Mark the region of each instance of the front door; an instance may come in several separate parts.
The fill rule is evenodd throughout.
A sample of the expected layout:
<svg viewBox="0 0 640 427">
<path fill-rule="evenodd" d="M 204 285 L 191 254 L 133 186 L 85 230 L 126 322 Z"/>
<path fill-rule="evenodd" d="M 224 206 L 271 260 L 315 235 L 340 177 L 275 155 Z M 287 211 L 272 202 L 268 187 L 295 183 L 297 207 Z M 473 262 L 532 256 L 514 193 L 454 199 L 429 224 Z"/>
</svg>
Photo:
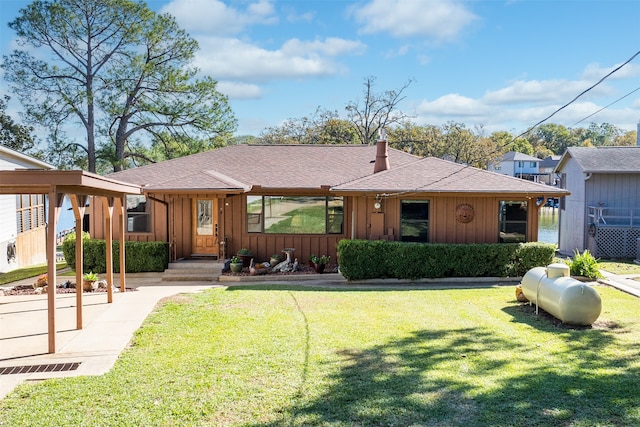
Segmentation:
<svg viewBox="0 0 640 427">
<path fill-rule="evenodd" d="M 192 254 L 197 255 L 204 255 L 217 256 L 219 247 L 218 236 L 217 205 L 217 199 L 193 199 L 193 204 L 192 208 L 193 216 L 192 225 L 193 223 Z"/>
</svg>

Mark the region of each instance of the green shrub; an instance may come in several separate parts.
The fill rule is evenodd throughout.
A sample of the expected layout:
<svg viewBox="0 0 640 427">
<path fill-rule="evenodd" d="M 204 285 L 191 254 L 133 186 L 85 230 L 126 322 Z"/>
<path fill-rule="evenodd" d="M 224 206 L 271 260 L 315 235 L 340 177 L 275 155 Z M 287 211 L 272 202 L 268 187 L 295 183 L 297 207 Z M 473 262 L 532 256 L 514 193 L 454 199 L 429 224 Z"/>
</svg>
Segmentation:
<svg viewBox="0 0 640 427">
<path fill-rule="evenodd" d="M 594 258 L 588 250 L 586 250 L 581 254 L 575 249 L 573 259 L 566 262 L 570 269 L 570 274 L 573 276 L 583 276 L 592 279 L 601 278 L 603 277 L 599 270 L 597 259 Z"/>
<path fill-rule="evenodd" d="M 65 237 L 62 243 L 62 250 L 66 263 L 70 266 L 75 266 L 75 245 L 76 233 L 72 232 Z M 88 232 L 82 232 L 82 239 L 84 243 L 91 238 Z"/>
<path fill-rule="evenodd" d="M 446 244 L 434 243 L 428 244 L 358 240 L 341 240 L 338 245 L 338 253 L 341 273 L 349 280 L 361 280 L 377 278 L 388 278 L 409 279 L 451 277 L 504 277 L 519 276 L 535 266 L 545 266 L 552 262 L 556 246 L 542 243 L 510 244 Z"/>
<path fill-rule="evenodd" d="M 146 272 L 163 272 L 168 266 L 168 251 L 169 247 L 167 242 L 147 242 L 125 241 L 125 270 L 127 273 Z M 83 270 L 99 273 L 106 273 L 106 241 L 98 239 L 83 240 Z M 63 241 L 63 250 L 69 267 L 75 270 L 75 239 Z M 113 259 L 113 271 L 119 273 L 120 264 L 119 257 L 120 241 L 113 241 L 112 251 Z"/>
</svg>

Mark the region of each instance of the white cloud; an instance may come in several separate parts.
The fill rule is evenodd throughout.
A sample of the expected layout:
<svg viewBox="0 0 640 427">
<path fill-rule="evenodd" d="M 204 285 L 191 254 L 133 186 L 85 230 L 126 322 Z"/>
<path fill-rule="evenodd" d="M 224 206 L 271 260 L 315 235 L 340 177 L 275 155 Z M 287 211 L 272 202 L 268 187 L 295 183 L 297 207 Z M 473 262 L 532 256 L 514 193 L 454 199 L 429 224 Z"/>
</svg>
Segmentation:
<svg viewBox="0 0 640 427">
<path fill-rule="evenodd" d="M 416 110 L 419 115 L 441 116 L 448 117 L 454 116 L 458 117 L 471 116 L 480 116 L 489 112 L 490 108 L 486 104 L 479 100 L 474 99 L 457 94 L 447 94 L 433 101 L 424 100 L 417 106 Z"/>
<path fill-rule="evenodd" d="M 595 83 L 622 64 L 622 63 L 609 67 L 602 67 L 596 63 L 588 64 L 583 72 L 582 79 Z M 606 79 L 622 79 L 634 77 L 640 75 L 640 64 L 628 63 Z"/>
<path fill-rule="evenodd" d="M 490 104 L 497 104 L 502 105 L 511 104 L 540 103 L 567 102 L 589 87 L 589 83 L 582 81 L 570 81 L 558 79 L 559 80 L 533 80 L 527 81 L 521 80 L 514 82 L 509 86 L 497 90 L 487 91 L 483 98 L 484 101 Z"/>
<path fill-rule="evenodd" d="M 237 34 L 250 25 L 259 24 L 270 25 L 278 22 L 273 5 L 270 0 L 262 0 L 249 4 L 245 11 L 230 7 L 220 0 L 174 0 L 161 8 L 160 13 L 168 13 L 174 16 L 181 27 L 189 32 L 206 32 L 210 35 L 220 35 Z"/>
<path fill-rule="evenodd" d="M 269 50 L 237 39 L 227 38 L 200 38 L 201 51 L 197 55 L 195 64 L 202 72 L 219 80 L 231 80 L 261 82 L 275 79 L 308 77 L 315 76 L 324 76 L 338 73 L 342 71 L 342 67 L 330 58 L 334 55 L 355 54 L 365 49 L 362 43 L 333 38 L 324 41 L 304 42 L 294 39 L 287 42 L 279 49 Z"/>
<path fill-rule="evenodd" d="M 374 0 L 359 8 L 351 9 L 356 21 L 361 25 L 360 32 L 364 34 L 384 32 L 388 33 L 395 37 L 429 37 L 438 40 L 454 40 L 462 30 L 477 18 L 473 13 L 466 8 L 459 0 L 431 0 L 427 1 L 405 0 Z"/>
<path fill-rule="evenodd" d="M 226 95 L 231 99 L 259 99 L 262 95 L 262 90 L 258 85 L 232 81 L 218 81 L 217 90 Z"/>
<path fill-rule="evenodd" d="M 361 42 L 332 37 L 322 40 L 309 41 L 302 41 L 298 39 L 291 39 L 284 43 L 281 49 L 283 53 L 288 55 L 309 56 L 317 54 L 332 56 L 337 56 L 347 54 L 361 54 L 366 50 L 366 46 Z"/>
</svg>

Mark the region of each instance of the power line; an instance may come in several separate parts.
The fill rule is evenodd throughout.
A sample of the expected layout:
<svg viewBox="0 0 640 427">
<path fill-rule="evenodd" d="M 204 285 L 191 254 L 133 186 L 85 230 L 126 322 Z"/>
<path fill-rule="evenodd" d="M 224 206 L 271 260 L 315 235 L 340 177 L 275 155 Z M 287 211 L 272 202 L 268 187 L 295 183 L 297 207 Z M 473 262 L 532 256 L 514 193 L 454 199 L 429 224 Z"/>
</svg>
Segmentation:
<svg viewBox="0 0 640 427">
<path fill-rule="evenodd" d="M 556 110 L 551 114 L 545 118 L 541 120 L 531 127 L 524 132 L 514 138 L 514 140 L 521 137 L 529 132 L 533 129 L 546 121 L 552 117 L 560 111 L 567 107 L 573 103 L 579 98 L 597 86 L 610 76 L 619 70 L 630 62 L 636 57 L 640 55 L 640 51 L 635 53 L 635 54 L 622 64 L 607 74 L 603 77 L 597 82 L 588 88 L 583 91 L 570 101 Z"/>
<path fill-rule="evenodd" d="M 593 116 L 612 105 L 618 102 L 636 92 L 636 91 L 640 90 L 640 86 L 632 91 L 614 101 L 582 119 L 570 126 L 571 127 L 572 127 Z"/>
</svg>

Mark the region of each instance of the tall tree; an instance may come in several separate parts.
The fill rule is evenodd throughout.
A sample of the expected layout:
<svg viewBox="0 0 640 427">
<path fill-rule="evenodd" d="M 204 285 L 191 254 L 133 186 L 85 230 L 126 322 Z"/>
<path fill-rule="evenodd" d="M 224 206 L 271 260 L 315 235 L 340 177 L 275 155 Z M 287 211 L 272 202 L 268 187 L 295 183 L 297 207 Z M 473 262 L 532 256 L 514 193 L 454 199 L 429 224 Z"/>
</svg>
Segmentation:
<svg viewBox="0 0 640 427">
<path fill-rule="evenodd" d="M 20 44 L 28 46 L 29 50 L 17 50 L 2 59 L 6 79 L 11 82 L 31 121 L 49 129 L 50 149 L 58 152 L 75 148 L 85 151 L 88 171 L 96 172 L 97 129 L 101 123 L 112 139 L 102 142 L 102 153 L 113 152 L 109 160 L 116 171 L 126 165 L 125 160 L 137 154 L 125 148 L 136 132 L 143 131 L 152 134 L 175 128 L 187 135 L 194 132 L 212 133 L 211 138 L 236 127 L 225 97 L 216 92 L 216 84 L 212 79 L 194 80 L 197 70 L 188 65 L 198 45 L 179 29 L 171 17 L 154 13 L 142 2 L 127 0 L 60 0 L 46 1 L 36 0 L 20 12 L 20 16 L 8 25 L 17 32 Z M 86 133 L 86 141 L 69 143 L 64 128 L 80 122 Z M 226 122 L 218 127 L 218 121 Z M 113 143 L 113 151 L 107 147 Z M 205 112 L 211 114 L 207 120 Z"/>
<path fill-rule="evenodd" d="M 364 79 L 363 99 L 349 102 L 345 108 L 347 112 L 348 119 L 353 125 L 361 144 L 371 144 L 376 141 L 380 130 L 401 123 L 410 117 L 396 109 L 399 103 L 406 98 L 402 94 L 413 81 L 410 80 L 397 90 L 387 90 L 380 93 L 375 92 L 373 87 L 375 82 L 375 77 L 370 76 Z"/>
<path fill-rule="evenodd" d="M 197 43 L 178 27 L 174 19 L 168 15 L 158 15 L 154 19 L 143 22 L 140 53 L 131 53 L 120 67 L 109 69 L 107 80 L 114 91 L 105 91 L 100 103 L 103 108 L 113 120 L 109 127 L 109 134 L 115 146 L 114 170 L 120 170 L 126 158 L 144 157 L 138 150 L 127 149 L 134 135 L 142 134 L 162 145 L 170 145 L 178 141 L 190 141 L 190 147 L 183 152 L 190 153 L 198 146 L 206 149 L 220 145 L 230 138 L 237 126 L 226 97 L 216 90 L 217 82 L 211 78 L 195 79 L 198 70 L 189 65 L 198 47 Z"/>
</svg>

